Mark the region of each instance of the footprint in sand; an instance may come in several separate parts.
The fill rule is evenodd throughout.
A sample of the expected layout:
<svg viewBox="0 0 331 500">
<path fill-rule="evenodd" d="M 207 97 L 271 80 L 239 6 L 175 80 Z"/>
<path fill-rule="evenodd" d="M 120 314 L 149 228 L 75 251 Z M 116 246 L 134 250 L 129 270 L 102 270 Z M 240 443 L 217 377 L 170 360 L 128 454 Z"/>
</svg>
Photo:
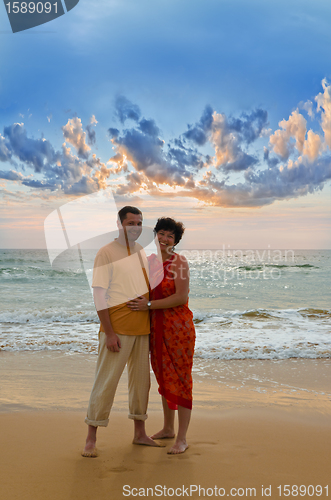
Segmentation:
<svg viewBox="0 0 331 500">
<path fill-rule="evenodd" d="M 123 466 L 117 466 L 119 467 L 114 467 L 106 470 L 101 473 L 100 476 L 102 478 L 106 478 L 114 474 L 131 472 L 134 470 Z"/>
<path fill-rule="evenodd" d="M 121 473 L 126 472 L 130 472 L 134 470 L 132 469 L 121 466 L 117 467 L 115 467 L 110 469 L 109 471 L 112 472 Z"/>
</svg>

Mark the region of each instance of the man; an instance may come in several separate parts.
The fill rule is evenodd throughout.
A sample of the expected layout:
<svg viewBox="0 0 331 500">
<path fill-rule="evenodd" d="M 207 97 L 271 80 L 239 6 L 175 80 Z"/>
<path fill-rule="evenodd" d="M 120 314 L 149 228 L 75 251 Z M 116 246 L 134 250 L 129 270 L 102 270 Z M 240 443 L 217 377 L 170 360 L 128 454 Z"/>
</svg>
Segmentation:
<svg viewBox="0 0 331 500">
<path fill-rule="evenodd" d="M 148 298 L 147 267 L 147 260 L 141 246 L 136 241 L 142 230 L 142 212 L 135 207 L 127 206 L 118 211 L 119 237 L 99 250 L 95 258 L 92 283 L 95 306 L 101 323 L 99 334 L 99 348 L 95 379 L 85 421 L 88 425 L 88 433 L 85 447 L 82 453 L 83 457 L 97 457 L 96 438 L 97 426 L 108 426 L 109 415 L 119 380 L 126 364 L 128 365 L 129 390 L 129 418 L 134 419 L 134 434 L 133 443 L 152 446 L 159 446 L 145 433 L 145 424 L 150 384 L 149 351 L 149 311 L 133 311 L 127 307 L 126 302 L 134 297 L 142 295 Z"/>
</svg>

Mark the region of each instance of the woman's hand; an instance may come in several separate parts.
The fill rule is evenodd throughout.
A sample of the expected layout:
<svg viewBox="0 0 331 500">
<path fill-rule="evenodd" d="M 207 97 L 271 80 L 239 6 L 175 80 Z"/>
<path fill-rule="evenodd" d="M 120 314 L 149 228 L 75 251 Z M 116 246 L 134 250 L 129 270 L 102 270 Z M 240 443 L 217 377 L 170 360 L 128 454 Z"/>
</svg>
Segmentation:
<svg viewBox="0 0 331 500">
<path fill-rule="evenodd" d="M 126 303 L 127 307 L 134 311 L 143 311 L 148 310 L 148 305 L 147 307 L 148 299 L 143 296 L 141 296 Z"/>
</svg>

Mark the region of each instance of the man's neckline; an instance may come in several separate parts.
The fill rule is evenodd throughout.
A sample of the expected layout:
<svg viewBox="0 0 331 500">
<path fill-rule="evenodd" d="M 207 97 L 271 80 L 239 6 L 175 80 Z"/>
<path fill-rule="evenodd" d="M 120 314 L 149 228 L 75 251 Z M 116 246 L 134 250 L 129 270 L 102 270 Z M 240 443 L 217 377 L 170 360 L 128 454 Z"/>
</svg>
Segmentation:
<svg viewBox="0 0 331 500">
<path fill-rule="evenodd" d="M 120 243 L 118 240 L 118 238 L 114 238 L 114 242 L 116 242 L 116 243 L 124 248 L 127 248 L 127 245 L 125 244 Z M 130 249 L 134 249 L 136 245 L 136 243 L 135 241 L 132 247 L 130 244 Z"/>
</svg>

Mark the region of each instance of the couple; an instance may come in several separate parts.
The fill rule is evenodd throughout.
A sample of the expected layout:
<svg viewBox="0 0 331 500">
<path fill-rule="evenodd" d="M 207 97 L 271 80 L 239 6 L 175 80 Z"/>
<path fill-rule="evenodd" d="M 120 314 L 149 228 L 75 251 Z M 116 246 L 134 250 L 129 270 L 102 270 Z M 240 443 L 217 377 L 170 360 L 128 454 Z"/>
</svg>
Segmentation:
<svg viewBox="0 0 331 500">
<path fill-rule="evenodd" d="M 92 283 L 95 306 L 100 320 L 99 347 L 95 378 L 85 421 L 89 425 L 85 448 L 81 455 L 85 457 L 96 457 L 96 435 L 98 426 L 108 426 L 109 415 L 119 380 L 127 363 L 128 369 L 129 401 L 129 418 L 134 420 L 134 444 L 158 446 L 154 439 L 174 438 L 174 416 L 177 408 L 179 425 L 176 441 L 167 453 L 180 454 L 187 450 L 186 434 L 190 420 L 192 405 L 192 367 L 195 337 L 192 314 L 188 307 L 189 273 L 187 260 L 174 252 L 174 247 L 180 240 L 184 231 L 183 224 L 169 218 L 159 218 L 154 229 L 159 242 L 163 264 L 163 280 L 154 281 L 162 267 L 156 256 L 152 255 L 148 260 L 141 246 L 136 241 L 142 232 L 142 212 L 135 207 L 127 206 L 118 211 L 119 237 L 99 250 L 95 258 Z M 151 361 L 162 398 L 164 417 L 164 428 L 149 438 L 146 433 L 145 426 L 150 385 L 149 350 L 151 351 Z M 149 272 L 151 289 L 149 294 L 146 268 Z M 130 300 L 134 295 L 138 298 Z"/>
</svg>

